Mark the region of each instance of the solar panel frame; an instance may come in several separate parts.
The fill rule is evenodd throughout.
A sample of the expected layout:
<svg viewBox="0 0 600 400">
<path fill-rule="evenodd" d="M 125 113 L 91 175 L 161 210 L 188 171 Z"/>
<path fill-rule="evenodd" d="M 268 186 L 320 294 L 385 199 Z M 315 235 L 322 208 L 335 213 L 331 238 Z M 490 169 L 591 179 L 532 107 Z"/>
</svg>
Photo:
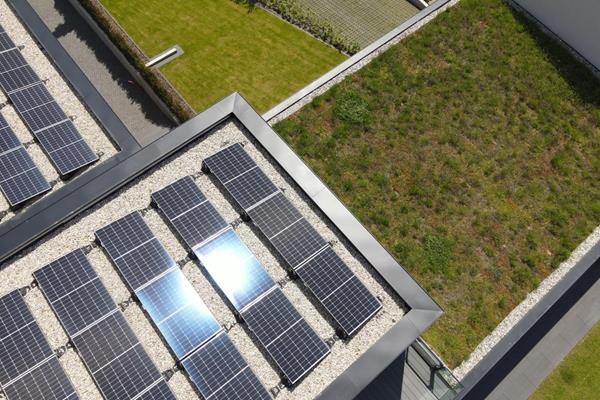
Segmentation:
<svg viewBox="0 0 600 400">
<path fill-rule="evenodd" d="M 285 379 L 293 386 L 305 376 L 322 360 L 330 353 L 330 349 L 298 312 L 279 288 L 275 288 L 241 314 L 250 330 L 267 351 L 282 372 Z"/>
<path fill-rule="evenodd" d="M 9 385 L 3 388 L 8 400 L 36 400 L 40 399 L 49 400 L 74 400 L 79 398 L 70 380 L 56 357 L 53 357 L 35 369 L 29 372 Z"/>
<path fill-rule="evenodd" d="M 39 77 L 32 68 L 28 64 L 18 68 L 4 73 L 0 73 L 0 87 L 8 94 L 14 91 L 29 85 L 31 85 L 40 81 Z"/>
<path fill-rule="evenodd" d="M 232 398 L 248 400 L 268 400 L 272 398 L 248 365 L 246 361 L 228 337 L 225 332 L 221 332 L 204 346 L 193 353 L 181 363 L 195 386 L 203 398 L 228 399 Z"/>
</svg>

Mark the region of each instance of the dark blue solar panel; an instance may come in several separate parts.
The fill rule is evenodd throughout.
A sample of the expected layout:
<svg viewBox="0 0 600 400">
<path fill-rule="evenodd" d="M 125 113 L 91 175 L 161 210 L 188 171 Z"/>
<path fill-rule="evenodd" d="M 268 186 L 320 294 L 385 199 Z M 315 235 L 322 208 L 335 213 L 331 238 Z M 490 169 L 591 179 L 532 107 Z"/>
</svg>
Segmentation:
<svg viewBox="0 0 600 400">
<path fill-rule="evenodd" d="M 44 104 L 50 103 L 54 100 L 43 82 L 38 83 L 13 92 L 8 95 L 17 112 L 21 113 Z"/>
<path fill-rule="evenodd" d="M 143 244 L 113 261 L 132 290 L 136 291 L 143 285 L 165 272 L 177 266 L 175 262 L 156 238 Z"/>
<path fill-rule="evenodd" d="M 26 65 L 27 65 L 27 62 L 22 55 L 18 48 L 14 48 L 14 49 L 3 52 L 0 53 L 0 74 L 2 74 Z"/>
<path fill-rule="evenodd" d="M 15 44 L 14 43 L 10 38 L 7 33 L 1 31 L 0 36 L 0 52 L 15 48 Z"/>
<path fill-rule="evenodd" d="M 0 86 L 7 94 L 13 91 L 32 84 L 36 83 L 40 81 L 39 77 L 37 75 L 29 65 L 25 65 L 18 68 L 4 73 L 0 73 Z"/>
<path fill-rule="evenodd" d="M 62 368 L 57 358 L 53 357 L 48 361 L 44 363 L 37 368 L 27 373 L 20 378 L 4 388 L 8 400 L 37 400 L 41 399 L 48 400 L 76 400 L 78 397 L 69 379 Z"/>
<path fill-rule="evenodd" d="M 21 146 L 21 143 L 16 136 L 10 127 L 6 126 L 2 126 L 3 117 L 0 116 L 0 154 L 1 154 L 7 151 Z"/>
<path fill-rule="evenodd" d="M 196 255 L 213 280 L 233 305 L 236 310 L 241 310 L 257 297 L 275 285 L 271 278 L 262 266 L 233 230 L 229 230 L 195 250 Z"/>
<path fill-rule="evenodd" d="M 169 388 L 167 383 L 165 381 L 161 381 L 153 387 L 147 392 L 141 395 L 138 399 L 141 400 L 176 400 L 174 395 Z"/>
<path fill-rule="evenodd" d="M 11 206 L 15 206 L 26 201 L 51 189 L 51 187 L 24 148 L 21 146 L 0 154 L 0 188 L 9 202 Z M 9 146 L 10 136 L 10 132 L 5 128 L 2 133 L 6 135 L 7 140 L 5 143 Z"/>
<path fill-rule="evenodd" d="M 54 124 L 68 120 L 67 116 L 55 101 L 41 105 L 35 108 L 20 113 L 21 116 L 25 123 L 33 133 L 49 127 Z"/>
<path fill-rule="evenodd" d="M 294 207 L 282 192 L 270 198 L 248 212 L 253 224 L 264 234 L 267 239 L 270 239 L 303 218 L 299 211 Z"/>
<path fill-rule="evenodd" d="M 223 149 L 204 160 L 204 164 L 208 167 L 211 173 L 215 175 L 220 182 L 225 183 L 231 180 L 245 172 L 257 166 L 255 162 L 250 157 L 243 148 L 241 144 L 237 143 L 235 144 Z"/>
<path fill-rule="evenodd" d="M 281 370 L 283 374 L 290 384 L 294 384 L 304 377 L 309 371 L 329 353 L 329 348 L 297 311 L 280 289 L 277 287 L 241 314 L 249 328 L 266 350 Z"/>
<path fill-rule="evenodd" d="M 170 222 L 187 245 L 191 248 L 203 242 L 217 233 L 228 227 L 227 223 L 218 212 L 206 199 L 204 195 L 200 190 L 191 177 L 185 177 L 157 192 L 153 193 L 152 197 L 154 201 Z"/>
<path fill-rule="evenodd" d="M 35 278 L 68 334 L 72 336 L 102 317 L 117 310 L 117 306 L 104 286 L 99 279 L 83 252 L 79 249 L 47 265 L 34 273 Z"/>
<path fill-rule="evenodd" d="M 203 398 L 250 400 L 272 399 L 239 352 L 225 333 L 221 333 L 207 344 L 186 358 L 182 363 L 185 370 Z"/>
<path fill-rule="evenodd" d="M 0 298 L 0 340 L 1 340 L 19 328 L 34 321 L 33 315 L 32 315 L 18 290 L 10 293 Z"/>
<path fill-rule="evenodd" d="M 315 254 L 327 246 L 327 242 L 323 238 L 312 226 L 307 220 L 301 219 L 270 239 L 271 243 L 275 249 L 288 264 L 292 268 L 294 269 Z"/>
<path fill-rule="evenodd" d="M 221 328 L 190 283 L 179 269 L 175 269 L 137 292 L 137 296 L 175 354 L 180 359 L 199 346 L 216 333 Z"/>
<path fill-rule="evenodd" d="M 323 305 L 348 337 L 355 332 L 375 314 L 381 307 L 380 303 L 332 249 L 328 248 L 297 270 L 298 275 L 305 285 Z"/>
<path fill-rule="evenodd" d="M 138 212 L 134 212 L 96 231 L 95 234 L 102 245 L 112 259 L 116 259 L 149 241 L 154 240 L 154 235 L 144 221 L 142 215 Z"/>
</svg>

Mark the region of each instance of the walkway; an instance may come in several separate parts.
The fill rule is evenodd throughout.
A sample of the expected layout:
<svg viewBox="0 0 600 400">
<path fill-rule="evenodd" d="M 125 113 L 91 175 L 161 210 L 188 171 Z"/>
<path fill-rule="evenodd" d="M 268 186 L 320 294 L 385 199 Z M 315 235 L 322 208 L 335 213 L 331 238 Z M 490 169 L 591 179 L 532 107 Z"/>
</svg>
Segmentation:
<svg viewBox="0 0 600 400">
<path fill-rule="evenodd" d="M 132 76 L 125 69 L 69 3 L 65 0 L 28 0 L 32 6 L 54 35 L 123 122 L 141 145 L 149 143 L 172 129 L 172 124 L 156 105 L 134 81 Z"/>
<path fill-rule="evenodd" d="M 600 279 L 594 284 L 561 319 L 516 366 L 495 389 L 487 398 L 491 400 L 512 400 L 527 399 L 543 381 L 556 367 L 570 351 L 600 319 Z"/>
</svg>

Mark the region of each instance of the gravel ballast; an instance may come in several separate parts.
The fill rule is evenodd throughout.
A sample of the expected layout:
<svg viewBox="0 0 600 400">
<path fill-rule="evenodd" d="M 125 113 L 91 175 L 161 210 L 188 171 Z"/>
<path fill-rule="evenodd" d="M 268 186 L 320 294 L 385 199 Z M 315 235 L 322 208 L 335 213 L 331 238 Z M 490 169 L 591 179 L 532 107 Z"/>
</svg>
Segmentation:
<svg viewBox="0 0 600 400">
<path fill-rule="evenodd" d="M 77 248 L 93 244 L 95 230 L 133 211 L 145 210 L 144 219 L 175 261 L 186 258 L 187 251 L 166 224 L 159 212 L 149 207 L 151 193 L 187 175 L 196 175 L 196 183 L 229 223 L 237 220 L 239 215 L 210 176 L 200 173 L 201 161 L 229 143 L 243 142 L 250 155 L 320 233 L 328 240 L 334 241 L 334 249 L 382 302 L 384 308 L 373 318 L 349 341 L 335 340 L 331 354 L 321 363 L 293 390 L 285 388 L 277 395 L 277 399 L 312 399 L 318 394 L 383 335 L 404 313 L 403 304 L 381 280 L 373 268 L 357 254 L 328 222 L 266 156 L 251 141 L 250 137 L 234 122 L 230 121 L 214 129 L 211 133 L 147 173 L 135 182 L 81 215 L 71 223 L 50 235 L 14 259 L 0 271 L 0 295 L 31 284 L 33 271 Z M 268 390 L 279 385 L 281 379 L 253 341 L 244 325 L 236 322 L 234 315 L 219 293 L 214 289 L 195 261 L 188 261 L 181 269 L 190 280 L 220 324 L 226 326 L 233 325 L 228 334 Z M 283 291 L 307 321 L 324 340 L 334 336 L 334 329 L 314 300 L 307 295 L 297 281 L 289 280 L 285 269 L 248 223 L 243 223 L 234 228 L 275 280 L 284 282 Z M 166 370 L 175 366 L 175 361 L 145 314 L 136 303 L 125 309 L 124 314 L 137 336 L 160 370 Z M 33 288 L 25 297 L 43 331 L 54 348 L 67 344 L 67 337 L 38 288 Z M 87 256 L 116 303 L 130 299 L 130 294 L 101 247 L 94 247 Z M 100 395 L 79 358 L 73 350 L 69 350 L 60 360 L 80 395 L 87 399 L 101 399 Z M 183 372 L 178 372 L 169 380 L 169 385 L 179 399 L 194 399 L 199 398 Z"/>
</svg>

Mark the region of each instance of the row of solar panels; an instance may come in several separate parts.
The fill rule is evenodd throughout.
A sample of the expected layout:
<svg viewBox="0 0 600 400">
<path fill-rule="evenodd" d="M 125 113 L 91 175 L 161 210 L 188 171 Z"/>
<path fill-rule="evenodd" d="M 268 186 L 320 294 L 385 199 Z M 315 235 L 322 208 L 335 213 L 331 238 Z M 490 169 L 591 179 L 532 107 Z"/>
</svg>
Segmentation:
<svg viewBox="0 0 600 400">
<path fill-rule="evenodd" d="M 96 237 L 204 398 L 268 399 L 270 396 L 171 257 L 145 223 L 140 213 L 134 212 L 97 231 Z M 302 317 L 246 246 L 202 193 L 191 177 L 186 177 L 153 194 L 152 199 L 187 245 L 194 253 L 210 277 L 273 361 L 289 385 L 298 382 L 329 353 L 329 348 Z M 140 345 L 81 250 L 77 250 L 37 271 L 34 276 L 106 399 L 172 398 L 172 394 Z M 259 228 L 282 257 L 293 266 L 307 287 L 333 317 L 344 335 L 351 335 L 382 306 L 313 228 L 286 238 L 286 247 L 278 247 L 274 239 L 296 226 L 301 216 L 279 191 L 254 201 L 238 194 L 266 193 L 263 185 L 272 184 L 268 179 L 254 179 L 249 190 L 233 191 L 231 183 L 249 171 L 260 172 L 259 176 L 266 177 L 239 145 L 234 145 L 205 160 L 205 168 L 212 170 L 238 203 L 249 205 L 245 208 Z M 252 212 L 274 198 L 286 207 L 274 207 L 262 214 Z M 0 367 L 10 371 L 16 358 L 11 350 L 2 358 Z M 309 254 L 304 261 L 293 263 L 286 249 L 299 254 Z M 71 396 L 59 385 L 56 399 Z M 314 246 L 313 231 L 326 246 Z M 12 386 L 11 381 L 0 380 L 0 386 Z M 8 394 L 9 400 L 27 398 Z M 40 385 L 38 391 L 53 389 Z"/>
<path fill-rule="evenodd" d="M 55 101 L 43 82 L 27 62 L 20 51 L 0 25 L 0 86 L 18 113 L 53 163 L 60 176 L 64 177 L 77 170 L 96 161 L 98 157 L 83 139 L 71 120 Z M 0 129 L 0 187 L 11 206 L 16 206 L 50 189 L 50 186 L 31 159 L 4 119 L 0 121 L 5 127 Z"/>
</svg>

